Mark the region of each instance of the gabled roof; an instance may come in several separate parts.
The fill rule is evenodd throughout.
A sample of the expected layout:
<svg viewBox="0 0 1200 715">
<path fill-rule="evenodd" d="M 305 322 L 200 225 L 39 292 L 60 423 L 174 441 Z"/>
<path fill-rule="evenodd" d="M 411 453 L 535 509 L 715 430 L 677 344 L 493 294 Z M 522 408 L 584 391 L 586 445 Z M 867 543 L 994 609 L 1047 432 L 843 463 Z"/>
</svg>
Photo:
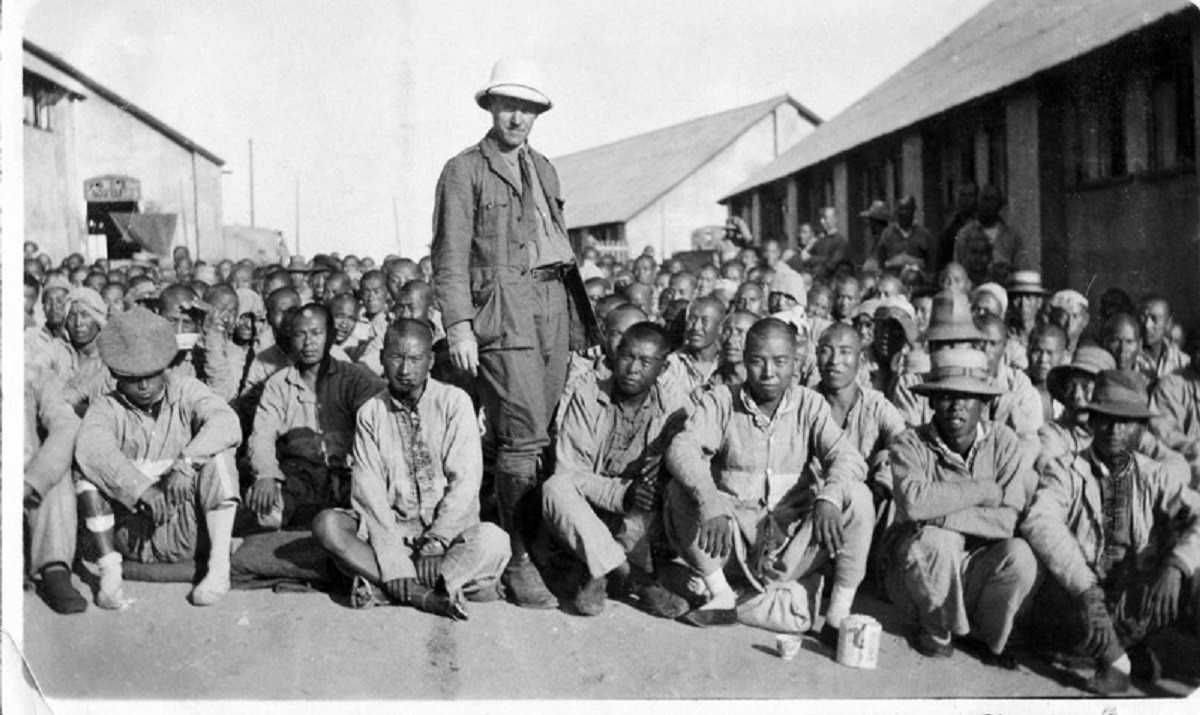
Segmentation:
<svg viewBox="0 0 1200 715">
<path fill-rule="evenodd" d="M 80 85 L 106 100 L 181 146 L 202 156 L 220 167 L 225 163 L 221 158 L 197 144 L 152 115 L 83 73 L 65 60 L 24 38 L 22 49 L 37 60 L 65 74 Z M 36 63 L 30 63 L 29 69 L 38 70 Z M 78 92 L 75 88 L 67 87 L 68 90 Z"/>
<path fill-rule="evenodd" d="M 590 149 L 559 157 L 553 160 L 561 181 L 569 228 L 628 221 L 701 167 L 781 104 L 790 104 L 797 108 L 802 117 L 815 125 L 822 120 L 788 95 L 780 95 L 758 103 L 699 118 Z"/>
<path fill-rule="evenodd" d="M 1110 43 L 1163 18 L 1191 7 L 1187 0 L 994 0 L 932 47 L 838 115 L 834 116 L 721 200 L 784 177 L 874 139 L 905 128 L 967 102 L 995 92 Z"/>
</svg>

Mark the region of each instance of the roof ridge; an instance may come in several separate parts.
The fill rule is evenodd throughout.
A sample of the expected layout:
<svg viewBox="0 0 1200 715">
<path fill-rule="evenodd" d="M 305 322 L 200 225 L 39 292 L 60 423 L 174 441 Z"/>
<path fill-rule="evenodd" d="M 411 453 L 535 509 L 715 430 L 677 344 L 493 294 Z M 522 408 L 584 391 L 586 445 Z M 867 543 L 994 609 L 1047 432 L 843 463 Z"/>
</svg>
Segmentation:
<svg viewBox="0 0 1200 715">
<path fill-rule="evenodd" d="M 766 114 L 768 106 L 772 109 L 781 103 L 790 101 L 802 107 L 789 93 L 784 92 L 763 100 L 690 119 L 625 137 L 602 144 L 555 157 L 552 161 L 556 162 L 582 154 L 609 148 L 627 142 L 643 139 L 661 133 L 672 132 L 697 123 L 711 121 L 739 112 L 746 111 L 759 106 L 763 106 L 762 112 L 754 114 L 755 120 Z"/>
</svg>

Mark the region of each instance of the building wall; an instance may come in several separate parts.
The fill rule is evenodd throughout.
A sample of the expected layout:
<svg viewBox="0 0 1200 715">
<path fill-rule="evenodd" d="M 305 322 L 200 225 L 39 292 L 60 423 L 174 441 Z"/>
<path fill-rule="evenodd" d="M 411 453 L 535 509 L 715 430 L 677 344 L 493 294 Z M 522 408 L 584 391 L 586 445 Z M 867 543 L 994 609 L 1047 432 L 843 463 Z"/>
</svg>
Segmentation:
<svg viewBox="0 0 1200 715">
<path fill-rule="evenodd" d="M 75 102 L 65 97 L 53 105 L 53 129 L 49 131 L 23 125 L 24 152 L 25 234 L 23 240 L 35 241 L 41 249 L 56 259 L 60 259 L 69 253 L 83 250 L 83 212 L 77 211 L 74 202 L 77 193 L 81 199 L 83 190 L 71 160 L 73 155 L 75 124 Z"/>
<path fill-rule="evenodd" d="M 201 155 L 196 155 L 100 97 L 93 95 L 77 107 L 77 170 L 79 177 L 76 208 L 81 221 L 86 209 L 81 180 L 104 174 L 123 174 L 139 179 L 142 191 L 141 208 L 146 213 L 175 213 L 179 215 L 174 245 L 187 245 L 200 257 L 217 258 L 222 251 L 222 226 L 220 168 Z"/>
<path fill-rule="evenodd" d="M 768 114 L 728 147 L 669 192 L 657 200 L 625 224 L 625 235 L 630 255 L 639 255 L 645 246 L 652 246 L 659 257 L 666 257 L 678 251 L 692 250 L 691 232 L 704 226 L 724 224 L 727 210 L 716 202 L 729 188 L 745 180 L 755 171 L 763 167 L 813 129 L 789 103 L 776 108 L 774 117 Z"/>
</svg>

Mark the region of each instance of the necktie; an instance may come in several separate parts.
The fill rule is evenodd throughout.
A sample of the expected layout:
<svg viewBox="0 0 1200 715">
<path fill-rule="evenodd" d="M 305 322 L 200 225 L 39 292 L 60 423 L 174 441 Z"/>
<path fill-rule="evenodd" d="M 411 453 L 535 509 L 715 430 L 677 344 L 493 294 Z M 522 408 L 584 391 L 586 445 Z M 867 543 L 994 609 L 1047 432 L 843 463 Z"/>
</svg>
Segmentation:
<svg viewBox="0 0 1200 715">
<path fill-rule="evenodd" d="M 521 180 L 521 191 L 522 219 L 532 212 L 536 213 L 537 209 L 532 178 L 533 167 L 527 150 L 523 148 L 518 151 L 518 162 Z"/>
<path fill-rule="evenodd" d="M 422 421 L 415 401 L 407 399 L 401 402 L 401 413 L 408 428 L 408 456 L 409 466 L 417 487 L 418 507 L 421 520 L 425 526 L 429 526 L 439 498 L 435 491 L 434 481 L 433 458 L 422 431 Z"/>
</svg>

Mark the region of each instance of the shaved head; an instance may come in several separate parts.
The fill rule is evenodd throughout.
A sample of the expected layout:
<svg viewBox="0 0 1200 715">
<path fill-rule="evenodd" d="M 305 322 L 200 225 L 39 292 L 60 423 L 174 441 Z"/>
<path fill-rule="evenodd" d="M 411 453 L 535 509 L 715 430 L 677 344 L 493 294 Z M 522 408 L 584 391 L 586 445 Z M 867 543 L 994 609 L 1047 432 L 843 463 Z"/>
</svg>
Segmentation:
<svg viewBox="0 0 1200 715">
<path fill-rule="evenodd" d="M 797 336 L 795 329 L 785 322 L 776 318 L 769 317 L 758 320 L 749 330 L 746 337 L 747 346 L 757 342 L 777 337 L 785 339 L 791 347 L 795 347 Z"/>
<path fill-rule="evenodd" d="M 832 324 L 822 332 L 818 340 L 818 346 L 825 345 L 831 345 L 844 338 L 848 338 L 852 340 L 855 345 L 861 348 L 861 337 L 859 333 L 852 325 L 838 322 Z"/>
<path fill-rule="evenodd" d="M 400 318 L 390 324 L 385 335 L 384 345 L 386 349 L 390 345 L 405 339 L 410 338 L 418 340 L 428 353 L 432 351 L 433 337 L 431 328 L 426 322 L 408 318 Z"/>
</svg>

